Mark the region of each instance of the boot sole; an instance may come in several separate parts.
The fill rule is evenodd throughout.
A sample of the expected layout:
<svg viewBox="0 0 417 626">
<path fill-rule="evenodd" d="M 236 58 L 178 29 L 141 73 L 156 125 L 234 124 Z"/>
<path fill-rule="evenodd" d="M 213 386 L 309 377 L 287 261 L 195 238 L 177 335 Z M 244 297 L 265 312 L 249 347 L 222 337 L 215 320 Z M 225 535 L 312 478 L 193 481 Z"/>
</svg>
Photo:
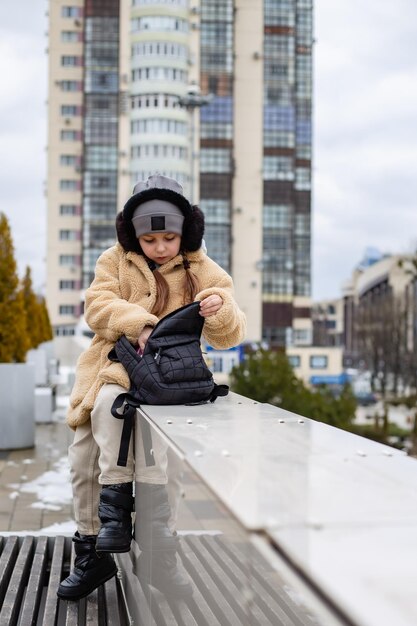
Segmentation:
<svg viewBox="0 0 417 626">
<path fill-rule="evenodd" d="M 72 601 L 76 601 L 85 597 L 92 593 L 96 589 L 116 575 L 118 570 L 116 565 L 113 571 L 104 576 L 98 581 L 93 585 L 86 590 L 79 594 L 72 594 L 60 592 L 59 587 L 57 591 L 57 595 L 60 599 Z"/>
<path fill-rule="evenodd" d="M 107 545 L 106 543 L 97 541 L 96 546 L 96 552 L 115 553 L 123 553 L 131 551 L 131 541 L 127 544 L 116 546 L 110 542 Z"/>
</svg>

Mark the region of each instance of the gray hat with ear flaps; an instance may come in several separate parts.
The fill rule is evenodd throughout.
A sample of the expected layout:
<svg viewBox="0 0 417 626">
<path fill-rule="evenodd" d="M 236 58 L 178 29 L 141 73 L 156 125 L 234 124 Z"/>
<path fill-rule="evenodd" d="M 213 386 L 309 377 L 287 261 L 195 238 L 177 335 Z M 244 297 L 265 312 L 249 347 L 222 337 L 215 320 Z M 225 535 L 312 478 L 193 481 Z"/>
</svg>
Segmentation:
<svg viewBox="0 0 417 626">
<path fill-rule="evenodd" d="M 127 221 L 131 221 L 135 214 L 140 214 L 137 210 L 139 206 L 152 200 L 160 200 L 169 203 L 179 209 L 184 218 L 191 218 L 192 214 L 192 208 L 189 202 L 183 194 L 183 187 L 175 180 L 157 173 L 152 175 L 145 181 L 139 181 L 134 187 L 132 196 L 126 203 L 123 210 L 123 219 Z M 140 228 L 142 234 L 145 232 Z M 163 228 L 159 230 L 167 230 Z"/>
</svg>

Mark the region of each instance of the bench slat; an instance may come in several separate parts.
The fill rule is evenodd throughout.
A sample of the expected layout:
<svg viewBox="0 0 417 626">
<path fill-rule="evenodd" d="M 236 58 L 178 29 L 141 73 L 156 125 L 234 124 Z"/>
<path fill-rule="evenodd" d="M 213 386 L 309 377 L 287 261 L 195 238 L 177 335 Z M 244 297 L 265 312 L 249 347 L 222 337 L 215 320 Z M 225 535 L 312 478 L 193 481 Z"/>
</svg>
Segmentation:
<svg viewBox="0 0 417 626">
<path fill-rule="evenodd" d="M 47 537 L 44 536 L 37 539 L 33 560 L 31 565 L 30 574 L 21 614 L 20 621 L 23 624 L 35 624 L 42 594 L 45 582 L 45 573 L 47 561 Z"/>
<path fill-rule="evenodd" d="M 214 541 L 209 541 L 213 538 L 205 538 L 204 542 L 215 555 L 220 553 L 223 563 L 228 575 L 237 585 L 244 575 L 248 578 L 248 583 L 251 593 L 251 612 L 256 618 L 261 610 L 266 615 L 267 623 L 278 624 L 282 624 L 282 626 L 302 626 L 302 623 L 294 613 L 290 617 L 285 610 L 287 607 L 280 604 L 270 595 L 264 591 L 258 580 L 254 575 L 254 571 L 255 565 L 253 559 L 253 552 L 252 550 L 246 554 L 235 545 L 227 541 L 220 537 L 216 537 Z"/>
<path fill-rule="evenodd" d="M 0 609 L 2 606 L 3 602 L 16 561 L 18 553 L 18 536 L 11 536 L 4 540 L 2 544 L 3 548 L 0 559 Z"/>
<path fill-rule="evenodd" d="M 70 601 L 60 600 L 66 604 L 66 617 L 65 626 L 78 626 L 79 602 L 74 601 Z M 70 569 L 72 570 L 74 564 L 75 556 L 75 550 L 74 543 L 72 543 L 71 548 Z"/>
<path fill-rule="evenodd" d="M 225 593 L 236 610 L 236 604 L 240 602 L 245 613 L 246 620 L 254 623 L 260 626 L 270 626 L 271 624 L 283 626 L 295 626 L 286 622 L 284 613 L 273 615 L 266 614 L 262 610 L 254 601 L 253 579 L 251 574 L 251 568 L 250 553 L 241 552 L 238 565 L 228 556 L 221 544 L 216 543 L 215 538 L 208 536 L 202 536 L 201 541 L 202 545 L 212 557 L 219 565 L 223 573 L 221 588 L 221 592 Z M 222 586 L 225 581 L 228 581 L 227 585 Z M 229 595 L 232 591 L 232 597 Z"/>
<path fill-rule="evenodd" d="M 205 597 L 196 583 L 196 580 L 198 576 L 199 562 L 192 549 L 183 541 L 181 541 L 180 555 L 185 569 L 188 572 L 193 583 L 193 595 L 190 601 L 190 605 L 194 614 L 197 616 L 199 626 L 210 626 L 214 624 L 218 621 L 215 615 L 207 602 Z"/>
<path fill-rule="evenodd" d="M 54 541 L 52 559 L 50 569 L 49 582 L 45 604 L 43 622 L 43 626 L 55 626 L 57 615 L 58 615 L 59 599 L 56 593 L 61 580 L 64 560 L 65 537 L 61 536 L 57 536 Z"/>
<path fill-rule="evenodd" d="M 262 565 L 259 554 L 255 551 L 252 552 L 250 565 L 252 577 L 251 582 L 251 587 L 254 592 L 254 599 L 262 608 L 272 621 L 280 619 L 285 626 L 313 626 L 316 622 L 312 619 L 307 610 L 303 610 L 302 606 L 296 605 L 285 592 L 279 587 L 286 584 L 278 579 L 278 574 L 271 571 L 275 577 L 276 582 L 275 586 L 271 581 L 265 566 Z M 231 542 L 226 541 L 221 536 L 215 537 L 215 542 L 225 556 L 229 556 L 232 561 L 236 564 L 242 563 L 241 552 L 238 547 Z"/>
<path fill-rule="evenodd" d="M 100 590 L 96 589 L 86 597 L 86 625 L 91 626 L 98 626 L 99 622 L 99 591 Z"/>
<path fill-rule="evenodd" d="M 205 599 L 211 610 L 221 624 L 225 623 L 231 626 L 242 626 L 242 612 L 236 613 L 219 590 L 218 584 L 221 573 L 216 563 L 213 564 L 210 555 L 201 555 L 201 545 L 198 538 L 193 536 L 184 537 L 183 546 L 187 545 L 192 552 L 187 552 L 188 563 L 192 565 L 192 569 L 190 573 L 196 585 Z M 183 565 L 187 567 L 185 560 Z M 244 619 L 246 614 L 243 614 Z"/>
<path fill-rule="evenodd" d="M 117 561 L 126 575 L 126 578 L 123 579 L 125 583 L 126 591 L 131 597 L 135 599 L 135 606 L 130 608 L 136 610 L 137 615 L 132 616 L 137 619 L 140 626 L 159 626 L 155 620 L 148 604 L 148 599 L 136 575 L 133 570 L 132 563 L 129 553 L 119 553 L 116 557 Z"/>
<path fill-rule="evenodd" d="M 19 552 L 6 594 L 0 614 L 0 626 L 16 626 L 23 595 L 27 582 L 32 561 L 34 542 L 34 537 L 30 536 L 26 536 L 23 541 L 21 548 Z"/>
<path fill-rule="evenodd" d="M 105 607 L 106 611 L 107 623 L 111 626 L 120 626 L 121 622 L 119 612 L 119 602 L 117 586 L 117 577 L 112 578 L 104 584 Z"/>
<path fill-rule="evenodd" d="M 169 603 L 176 618 L 177 622 L 181 626 L 200 626 L 199 622 L 195 618 L 188 605 L 184 600 L 170 600 Z"/>
</svg>

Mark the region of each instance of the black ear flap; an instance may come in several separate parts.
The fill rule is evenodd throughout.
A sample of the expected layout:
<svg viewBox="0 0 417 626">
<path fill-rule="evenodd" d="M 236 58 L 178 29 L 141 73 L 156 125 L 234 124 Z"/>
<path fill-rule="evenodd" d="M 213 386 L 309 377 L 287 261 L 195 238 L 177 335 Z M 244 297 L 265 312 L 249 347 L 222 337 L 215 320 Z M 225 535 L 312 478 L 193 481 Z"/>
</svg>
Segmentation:
<svg viewBox="0 0 417 626">
<path fill-rule="evenodd" d="M 139 254 L 143 254 L 143 253 L 136 235 L 133 224 L 130 220 L 123 220 L 123 213 L 119 212 L 116 217 L 116 227 L 117 237 L 119 242 L 127 253 L 130 251 L 135 252 Z"/>
<path fill-rule="evenodd" d="M 200 208 L 196 205 L 193 205 L 191 213 L 185 217 L 183 225 L 182 246 L 185 251 L 193 252 L 199 249 L 201 246 L 205 228 L 205 220 L 204 215 Z"/>
</svg>

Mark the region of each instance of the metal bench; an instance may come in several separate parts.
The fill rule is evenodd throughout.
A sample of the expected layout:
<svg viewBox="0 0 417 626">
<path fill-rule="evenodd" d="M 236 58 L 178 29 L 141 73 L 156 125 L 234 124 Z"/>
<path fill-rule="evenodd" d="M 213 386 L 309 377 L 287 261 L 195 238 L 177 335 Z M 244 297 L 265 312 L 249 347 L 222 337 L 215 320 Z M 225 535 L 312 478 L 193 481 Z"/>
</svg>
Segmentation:
<svg viewBox="0 0 417 626">
<path fill-rule="evenodd" d="M 117 557 L 121 566 L 123 584 L 129 599 L 136 598 L 136 602 L 129 601 L 133 623 L 142 626 L 240 626 L 248 624 L 263 626 L 312 626 L 318 624 L 307 608 L 296 603 L 285 590 L 285 583 L 262 557 L 258 553 L 255 560 L 251 560 L 249 569 L 245 546 L 225 540 L 221 535 L 203 535 L 182 536 L 179 554 L 181 563 L 188 575 L 193 587 L 193 596 L 186 600 L 167 597 L 153 587 L 142 585 L 134 573 L 135 544 L 131 553 L 122 554 Z"/>
<path fill-rule="evenodd" d="M 69 574 L 71 559 L 71 537 L 55 536 L 0 537 L 0 626 L 28 626 L 32 625 L 53 626 L 59 625 L 72 626 L 80 626 L 84 624 L 103 626 L 107 624 L 113 626 L 123 626 L 130 623 L 119 578 L 115 577 L 86 598 L 76 602 L 70 602 L 59 600 L 56 593 L 60 580 Z"/>
<path fill-rule="evenodd" d="M 247 556 L 241 546 L 225 541 L 222 536 L 203 535 L 199 536 L 182 536 L 179 558 L 193 585 L 193 595 L 188 601 L 167 597 L 152 587 L 141 584 L 133 570 L 133 563 L 137 547 L 134 543 L 132 553 L 116 555 L 121 573 L 87 597 L 77 602 L 69 602 L 58 599 L 56 592 L 59 582 L 69 573 L 71 558 L 71 538 L 61 536 L 53 537 L 13 536 L 0 538 L 0 626 L 56 625 L 79 626 L 85 624 L 103 626 L 123 626 L 131 623 L 140 626 L 200 626 L 256 624 L 263 626 L 289 625 L 294 626 L 312 626 L 316 623 L 305 609 L 297 605 L 285 591 L 276 573 L 260 555 L 251 563 L 250 586 L 248 585 Z M 249 601 L 245 608 L 240 601 L 243 592 Z M 136 600 L 127 607 L 125 593 Z"/>
</svg>

